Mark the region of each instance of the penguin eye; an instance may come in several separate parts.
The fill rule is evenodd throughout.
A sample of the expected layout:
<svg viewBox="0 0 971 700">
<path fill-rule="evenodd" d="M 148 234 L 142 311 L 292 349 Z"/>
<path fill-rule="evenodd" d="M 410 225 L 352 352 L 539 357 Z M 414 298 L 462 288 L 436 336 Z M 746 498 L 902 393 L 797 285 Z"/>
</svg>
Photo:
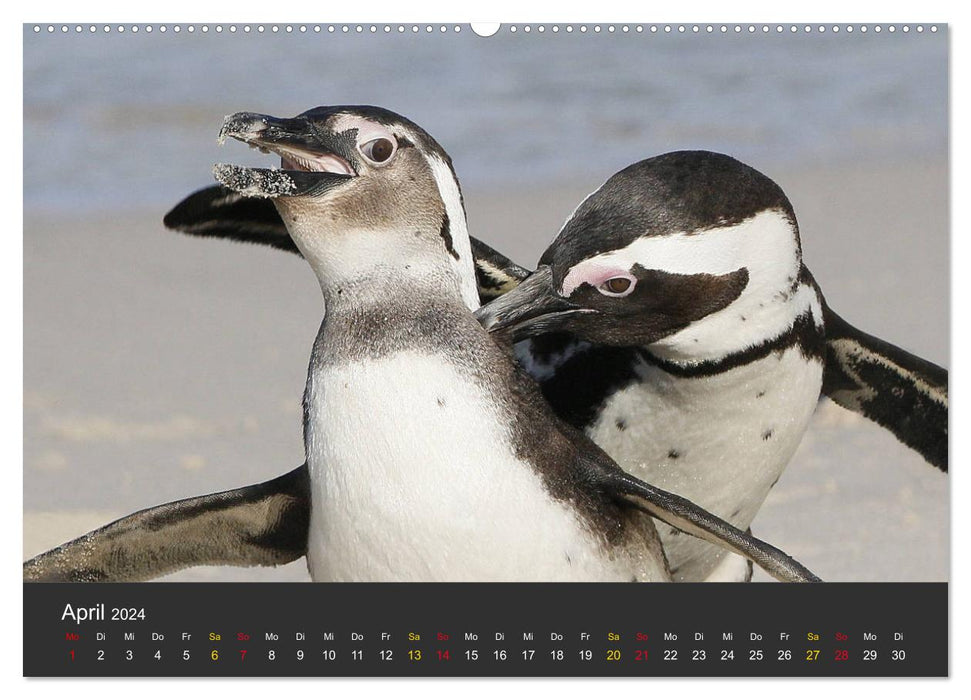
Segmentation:
<svg viewBox="0 0 971 700">
<path fill-rule="evenodd" d="M 634 284 L 632 280 L 626 277 L 615 277 L 607 280 L 600 285 L 600 290 L 608 295 L 617 296 L 624 296 L 632 290 Z"/>
<path fill-rule="evenodd" d="M 395 145 L 393 141 L 387 138 L 381 137 L 372 140 L 360 146 L 361 153 L 371 161 L 375 163 L 383 163 L 389 160 L 395 154 Z"/>
</svg>

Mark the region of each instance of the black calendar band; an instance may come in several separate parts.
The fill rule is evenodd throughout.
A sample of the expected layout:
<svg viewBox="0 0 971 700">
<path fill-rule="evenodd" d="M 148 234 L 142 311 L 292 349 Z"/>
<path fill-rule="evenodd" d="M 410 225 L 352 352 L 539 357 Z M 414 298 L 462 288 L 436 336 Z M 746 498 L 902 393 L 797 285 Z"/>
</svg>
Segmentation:
<svg viewBox="0 0 971 700">
<path fill-rule="evenodd" d="M 948 675 L 948 584 L 942 583 L 828 584 L 440 584 L 159 583 L 153 584 L 24 584 L 25 676 L 776 676 L 783 677 L 940 676 Z"/>
</svg>

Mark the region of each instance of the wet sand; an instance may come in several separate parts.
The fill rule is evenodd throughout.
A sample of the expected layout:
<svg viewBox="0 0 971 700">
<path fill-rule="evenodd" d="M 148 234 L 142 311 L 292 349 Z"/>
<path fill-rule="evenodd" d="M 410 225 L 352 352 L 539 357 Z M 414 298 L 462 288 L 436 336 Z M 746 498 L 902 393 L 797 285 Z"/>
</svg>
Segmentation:
<svg viewBox="0 0 971 700">
<path fill-rule="evenodd" d="M 319 288 L 303 260 L 259 247 L 191 239 L 163 231 L 160 211 L 123 212 L 111 219 L 68 219 L 24 212 L 24 556 L 30 556 L 139 508 L 271 478 L 303 462 L 300 403 L 310 348 L 322 315 Z M 854 325 L 945 366 L 949 365 L 947 170 L 940 162 L 888 167 L 864 166 L 812 172 L 768 172 L 791 197 L 801 228 L 805 259 L 834 309 Z M 798 452 L 752 526 L 757 535 L 789 551 L 826 580 L 947 580 L 949 569 L 949 480 L 875 425 L 824 401 Z M 471 232 L 523 264 L 531 266 L 573 208 L 605 174 L 596 173 L 588 183 L 565 183 L 528 194 L 465 190 Z M 309 580 L 303 560 L 277 569 L 200 568 L 169 576 L 169 580 Z"/>
</svg>

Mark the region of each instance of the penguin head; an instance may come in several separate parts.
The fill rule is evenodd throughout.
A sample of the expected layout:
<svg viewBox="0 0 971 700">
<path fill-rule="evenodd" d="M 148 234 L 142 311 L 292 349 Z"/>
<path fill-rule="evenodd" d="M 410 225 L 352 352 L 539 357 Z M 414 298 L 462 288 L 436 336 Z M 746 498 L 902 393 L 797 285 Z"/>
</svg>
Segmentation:
<svg viewBox="0 0 971 700">
<path fill-rule="evenodd" d="M 735 352 L 781 332 L 793 323 L 793 302 L 802 267 L 799 234 L 793 210 L 783 191 L 772 180 L 731 157 L 707 151 L 673 152 L 636 163 L 616 174 L 580 204 L 541 259 L 537 271 L 517 288 L 482 308 L 477 316 L 489 330 L 507 330 L 517 339 L 544 333 L 565 331 L 595 343 L 625 346 L 647 346 L 666 359 L 706 360 Z"/>
<path fill-rule="evenodd" d="M 448 155 L 426 131 L 406 118 L 382 108 L 367 106 L 316 107 L 290 119 L 248 112 L 226 116 L 220 135 L 220 143 L 230 136 L 260 150 L 280 155 L 281 169 L 254 168 L 235 165 L 216 164 L 213 174 L 220 183 L 245 196 L 271 198 L 296 244 L 317 274 L 323 286 L 345 284 L 358 278 L 374 278 L 375 268 L 393 266 L 416 273 L 432 272 L 457 287 L 472 309 L 478 306 L 472 257 L 460 188 Z"/>
</svg>

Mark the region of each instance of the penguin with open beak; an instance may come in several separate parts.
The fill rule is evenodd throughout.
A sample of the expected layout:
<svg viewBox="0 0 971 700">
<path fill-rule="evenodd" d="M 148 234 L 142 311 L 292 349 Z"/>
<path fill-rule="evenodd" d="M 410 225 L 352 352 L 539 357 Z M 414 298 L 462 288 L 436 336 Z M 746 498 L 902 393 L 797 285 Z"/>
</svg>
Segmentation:
<svg viewBox="0 0 971 700">
<path fill-rule="evenodd" d="M 227 118 L 221 134 L 280 155 L 282 170 L 220 165 L 213 171 L 222 184 L 240 195 L 270 199 L 320 283 L 326 313 L 312 351 L 304 402 L 304 426 L 309 498 L 307 560 L 314 580 L 614 580 L 665 581 L 671 575 L 650 516 L 755 562 L 783 581 L 819 580 L 791 558 L 676 495 L 660 490 L 623 471 L 583 433 L 558 419 L 535 385 L 513 358 L 510 346 L 490 334 L 472 317 L 479 298 L 459 186 L 446 153 L 421 127 L 388 111 L 370 107 L 316 108 L 290 120 L 243 112 Z M 31 579 L 57 578 L 66 568 L 86 571 L 88 580 L 114 577 L 99 566 L 97 540 L 82 538 L 26 563 Z M 248 544 L 233 550 L 240 559 L 257 564 L 252 551 L 272 551 L 282 524 L 264 520 Z M 209 503 L 195 503 L 192 515 L 219 510 L 226 498 L 210 497 Z M 259 499 L 234 495 L 245 521 Z M 285 479 L 288 489 L 301 479 Z"/>
</svg>

